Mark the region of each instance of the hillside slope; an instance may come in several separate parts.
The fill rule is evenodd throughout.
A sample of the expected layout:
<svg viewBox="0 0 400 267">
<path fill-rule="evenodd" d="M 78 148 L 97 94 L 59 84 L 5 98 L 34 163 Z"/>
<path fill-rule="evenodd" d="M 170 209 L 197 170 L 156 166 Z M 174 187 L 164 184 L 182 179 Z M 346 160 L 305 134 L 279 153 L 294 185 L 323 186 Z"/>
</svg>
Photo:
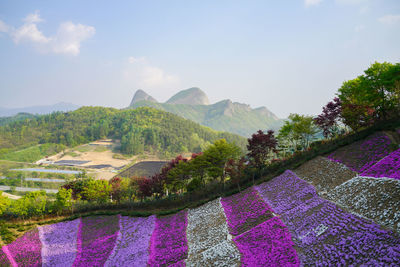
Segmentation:
<svg viewBox="0 0 400 267">
<path fill-rule="evenodd" d="M 121 151 L 128 154 L 136 154 L 148 150 L 169 152 L 167 153 L 199 152 L 207 145 L 219 139 L 225 138 L 229 142 L 234 142 L 243 149 L 245 149 L 246 139 L 235 134 L 218 132 L 170 113 L 145 107 L 133 110 L 119 110 L 111 108 L 95 107 L 83 107 L 75 111 L 66 113 L 56 113 L 48 115 L 39 116 L 30 120 L 14 122 L 0 128 L 0 149 L 12 150 L 28 144 L 35 145 L 39 143 L 53 143 L 73 146 L 108 137 L 121 140 Z"/>
<path fill-rule="evenodd" d="M 237 194 L 213 200 L 197 208 L 184 210 L 168 216 L 130 217 L 120 215 L 88 217 L 51 225 L 41 226 L 29 232 L 9 245 L 3 247 L 0 253 L 0 263 L 5 265 L 13 263 L 25 265 L 48 264 L 56 266 L 61 263 L 65 266 L 86 265 L 108 266 L 157 265 L 196 266 L 315 266 L 338 265 L 397 266 L 400 262 L 400 235 L 389 228 L 400 230 L 393 222 L 399 219 L 398 213 L 399 199 L 399 180 L 395 178 L 383 178 L 358 176 L 345 165 L 320 157 L 295 170 L 304 180 L 294 172 L 289 170 L 269 181 L 249 188 Z M 356 155 L 360 150 L 365 152 L 364 145 L 379 141 L 373 145 L 374 149 L 383 149 L 387 146 L 381 134 L 375 134 L 362 141 L 348 146 Z M 400 155 L 396 150 L 381 158 L 365 155 L 371 161 L 379 160 L 371 168 L 388 158 L 393 162 L 400 162 Z M 338 182 L 331 178 L 327 179 L 319 178 L 327 167 L 340 170 L 335 177 L 346 176 Z M 386 209 L 379 217 L 388 220 L 374 221 L 366 219 L 381 212 L 382 206 Z M 362 158 L 353 158 L 351 164 L 370 164 Z M 400 166 L 395 164 L 388 175 L 400 172 Z M 330 200 L 323 198 L 319 194 L 324 192 Z M 382 198 L 373 193 L 382 192 Z M 353 211 L 354 204 L 361 209 Z M 345 146 L 334 153 L 346 150 Z M 317 184 L 318 190 L 310 183 Z M 320 170 L 317 165 L 324 165 Z M 373 190 L 365 191 L 365 187 Z M 60 247 L 60 241 L 64 246 Z"/>
<path fill-rule="evenodd" d="M 277 130 L 282 126 L 283 121 L 265 107 L 260 107 L 253 110 L 249 105 L 233 102 L 230 100 L 223 100 L 214 104 L 208 105 L 208 98 L 199 88 L 192 88 L 178 93 L 165 103 L 159 103 L 152 101 L 145 100 L 137 101 L 133 101 L 129 107 L 134 109 L 142 106 L 152 107 L 161 110 L 167 111 L 198 123 L 212 128 L 219 131 L 225 131 L 235 133 L 243 136 L 248 137 L 253 133 L 260 129 L 266 130 L 269 129 Z"/>
</svg>

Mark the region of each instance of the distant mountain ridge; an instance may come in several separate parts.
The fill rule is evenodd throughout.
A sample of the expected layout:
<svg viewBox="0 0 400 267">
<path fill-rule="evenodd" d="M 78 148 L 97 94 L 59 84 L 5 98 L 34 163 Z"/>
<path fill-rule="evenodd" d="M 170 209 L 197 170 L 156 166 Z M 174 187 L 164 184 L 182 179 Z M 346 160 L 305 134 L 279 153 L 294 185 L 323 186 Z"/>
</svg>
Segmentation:
<svg viewBox="0 0 400 267">
<path fill-rule="evenodd" d="M 128 108 L 136 108 L 146 106 L 169 112 L 209 127 L 219 131 L 225 131 L 235 133 L 243 136 L 248 137 L 253 133 L 260 129 L 265 130 L 271 129 L 277 131 L 282 126 L 283 121 L 265 107 L 261 107 L 252 109 L 249 105 L 235 102 L 228 99 L 220 101 L 214 104 L 210 104 L 207 96 L 200 88 L 194 87 L 179 92 L 164 103 L 160 103 L 155 101 L 149 101 L 148 99 L 155 99 L 150 96 L 141 90 L 136 92 L 134 97 Z M 143 95 L 143 92 L 147 97 L 147 99 L 141 99 L 137 97 L 137 94 Z"/>
<path fill-rule="evenodd" d="M 73 104 L 64 102 L 60 102 L 53 105 L 47 105 L 35 106 L 16 108 L 4 108 L 0 107 L 0 117 L 5 117 L 17 115 L 19 113 L 28 113 L 38 115 L 48 114 L 57 111 L 65 112 L 69 111 L 73 111 L 79 108 L 80 106 Z"/>
</svg>

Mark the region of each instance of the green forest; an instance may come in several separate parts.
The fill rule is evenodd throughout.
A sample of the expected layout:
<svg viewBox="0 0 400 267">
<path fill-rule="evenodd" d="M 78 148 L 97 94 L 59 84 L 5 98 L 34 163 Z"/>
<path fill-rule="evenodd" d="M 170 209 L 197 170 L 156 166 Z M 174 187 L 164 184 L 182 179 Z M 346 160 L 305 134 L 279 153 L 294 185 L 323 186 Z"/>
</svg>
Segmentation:
<svg viewBox="0 0 400 267">
<path fill-rule="evenodd" d="M 185 152 L 199 152 L 218 139 L 224 139 L 237 145 L 243 149 L 245 148 L 246 139 L 234 134 L 218 132 L 170 113 L 146 107 L 130 110 L 120 110 L 112 108 L 96 107 L 83 107 L 75 111 L 64 113 L 58 112 L 29 119 L 14 121 L 0 127 L 0 159 L 17 159 L 20 150 L 27 149 L 33 153 L 43 156 L 62 150 L 65 146 L 71 147 L 104 138 L 121 139 L 121 152 L 127 154 L 137 154 L 147 151 L 154 152 L 158 151 L 173 154 Z M 29 157 L 25 161 L 32 161 Z M 47 144 L 57 144 L 57 146 Z"/>
</svg>

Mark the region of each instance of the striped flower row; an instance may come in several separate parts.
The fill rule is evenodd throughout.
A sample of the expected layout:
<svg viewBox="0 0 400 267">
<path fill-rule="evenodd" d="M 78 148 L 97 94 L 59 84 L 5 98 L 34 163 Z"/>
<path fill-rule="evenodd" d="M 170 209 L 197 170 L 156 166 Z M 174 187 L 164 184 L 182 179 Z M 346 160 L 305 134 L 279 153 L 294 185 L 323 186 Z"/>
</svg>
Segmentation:
<svg viewBox="0 0 400 267">
<path fill-rule="evenodd" d="M 270 204 L 273 210 L 281 211 L 280 217 L 289 230 L 298 249 L 300 259 L 303 265 L 331 266 L 340 265 L 394 265 L 400 262 L 400 238 L 390 231 L 385 230 L 378 225 L 369 221 L 342 210 L 332 203 L 313 194 L 313 189 L 311 185 L 307 185 L 292 172 L 288 171 L 265 184 L 256 187 L 266 202 Z M 286 198 L 292 201 L 279 201 Z M 287 189 L 289 184 L 291 188 Z"/>
</svg>

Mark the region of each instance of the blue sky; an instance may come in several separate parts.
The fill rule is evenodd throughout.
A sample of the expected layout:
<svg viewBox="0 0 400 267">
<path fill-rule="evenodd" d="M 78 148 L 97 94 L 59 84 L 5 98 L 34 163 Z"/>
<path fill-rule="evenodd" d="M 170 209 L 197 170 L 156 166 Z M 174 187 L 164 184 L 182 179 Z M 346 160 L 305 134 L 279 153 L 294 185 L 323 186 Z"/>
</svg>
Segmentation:
<svg viewBox="0 0 400 267">
<path fill-rule="evenodd" d="M 212 102 L 228 98 L 238 102 L 247 103 L 254 107 L 265 106 L 280 117 L 287 117 L 290 113 L 315 114 L 331 99 L 344 80 L 355 78 L 374 61 L 400 62 L 400 0 L 321 0 L 265 1 L 48 1 L 2 1 L 0 3 L 0 107 L 11 107 L 50 104 L 62 101 L 83 105 L 101 105 L 121 108 L 128 105 L 136 89 L 142 89 L 160 101 L 164 101 L 180 90 L 195 86 L 204 90 Z"/>
</svg>

